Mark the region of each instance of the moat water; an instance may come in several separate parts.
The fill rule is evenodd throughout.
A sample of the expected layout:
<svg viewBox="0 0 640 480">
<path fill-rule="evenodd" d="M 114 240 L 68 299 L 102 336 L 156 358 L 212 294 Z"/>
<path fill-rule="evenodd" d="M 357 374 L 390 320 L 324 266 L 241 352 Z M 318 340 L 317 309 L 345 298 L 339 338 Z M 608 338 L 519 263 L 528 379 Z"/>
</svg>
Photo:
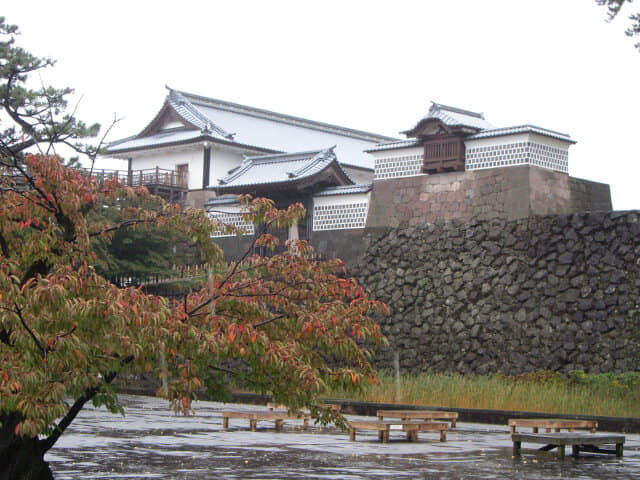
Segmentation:
<svg viewBox="0 0 640 480">
<path fill-rule="evenodd" d="M 418 442 L 406 442 L 402 431 L 392 432 L 389 444 L 378 443 L 376 432 L 358 432 L 357 442 L 350 442 L 348 434 L 334 428 L 313 427 L 307 433 L 301 429 L 301 422 L 286 422 L 284 431 L 276 432 L 272 422 L 258 422 L 258 432 L 249 432 L 247 420 L 232 419 L 228 431 L 222 428 L 221 409 L 255 409 L 255 406 L 222 404 L 213 402 L 196 402 L 196 416 L 174 416 L 165 400 L 139 396 L 122 396 L 127 416 L 113 415 L 102 409 L 86 408 L 47 456 L 56 479 L 296 479 L 477 479 L 640 479 L 640 435 L 627 434 L 624 455 L 621 459 L 612 455 L 584 454 L 559 460 L 553 452 L 538 452 L 533 445 L 518 458 L 512 457 L 512 445 L 507 426 L 458 423 L 458 428 L 447 433 L 447 442 L 441 444 L 438 432 L 421 432 Z"/>
</svg>

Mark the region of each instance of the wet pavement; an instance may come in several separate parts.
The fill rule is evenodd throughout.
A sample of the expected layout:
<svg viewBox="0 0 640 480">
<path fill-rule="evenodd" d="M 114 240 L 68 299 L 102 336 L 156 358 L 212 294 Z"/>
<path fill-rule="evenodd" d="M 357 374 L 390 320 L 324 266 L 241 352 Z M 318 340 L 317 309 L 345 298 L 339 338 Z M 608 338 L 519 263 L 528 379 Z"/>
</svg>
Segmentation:
<svg viewBox="0 0 640 480">
<path fill-rule="evenodd" d="M 559 461 L 554 453 L 525 450 L 520 458 L 513 458 L 508 426 L 458 423 L 458 428 L 447 433 L 447 442 L 439 443 L 439 432 L 421 432 L 418 442 L 406 442 L 401 431 L 391 431 L 390 443 L 380 444 L 374 431 L 358 431 L 356 442 L 350 442 L 348 434 L 334 428 L 313 427 L 307 433 L 301 429 L 302 421 L 285 421 L 284 432 L 275 432 L 273 422 L 258 422 L 258 432 L 248 431 L 248 420 L 231 418 L 228 431 L 222 428 L 221 410 L 260 408 L 255 406 L 200 402 L 195 403 L 197 415 L 190 417 L 176 416 L 168 409 L 167 402 L 156 398 L 126 395 L 121 397 L 126 410 L 126 417 L 110 414 L 103 409 L 86 408 L 47 456 L 56 479 L 260 479 L 436 479 L 640 479 L 640 434 L 626 434 L 624 457 L 581 453 L 578 459 L 569 456 Z"/>
</svg>

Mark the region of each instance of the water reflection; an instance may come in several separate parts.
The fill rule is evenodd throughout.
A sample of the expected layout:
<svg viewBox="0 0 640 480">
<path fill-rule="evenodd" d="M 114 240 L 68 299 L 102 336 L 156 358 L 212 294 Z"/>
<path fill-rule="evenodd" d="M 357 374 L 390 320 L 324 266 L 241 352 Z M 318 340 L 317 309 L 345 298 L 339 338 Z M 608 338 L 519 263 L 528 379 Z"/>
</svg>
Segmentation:
<svg viewBox="0 0 640 480">
<path fill-rule="evenodd" d="M 437 434 L 421 433 L 418 443 L 404 442 L 402 432 L 392 433 L 390 444 L 379 444 L 375 432 L 358 432 L 358 442 L 349 442 L 348 435 L 333 429 L 312 428 L 311 432 L 303 432 L 295 421 L 285 426 L 285 432 L 277 433 L 269 423 L 259 424 L 258 432 L 249 432 L 245 420 L 231 420 L 229 432 L 223 430 L 219 412 L 230 406 L 211 402 L 198 402 L 196 417 L 174 417 L 163 400 L 146 397 L 124 396 L 126 417 L 115 416 L 100 409 L 86 409 L 47 457 L 57 479 L 138 479 L 142 478 L 183 479 L 349 479 L 487 479 L 519 478 L 536 479 L 637 479 L 640 475 L 640 435 L 627 435 L 624 457 L 585 455 L 577 459 L 570 456 L 560 462 L 553 453 L 525 450 L 522 458 L 512 458 L 508 427 L 460 423 L 458 430 L 448 432 L 446 443 L 439 443 Z"/>
</svg>

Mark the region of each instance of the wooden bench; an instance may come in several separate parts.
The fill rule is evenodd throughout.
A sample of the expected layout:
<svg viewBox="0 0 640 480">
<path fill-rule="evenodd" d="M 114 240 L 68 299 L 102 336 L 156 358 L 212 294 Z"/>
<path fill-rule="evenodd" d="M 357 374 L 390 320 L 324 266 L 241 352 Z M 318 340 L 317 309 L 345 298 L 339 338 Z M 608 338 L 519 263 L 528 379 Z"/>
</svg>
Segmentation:
<svg viewBox="0 0 640 480">
<path fill-rule="evenodd" d="M 549 433 L 541 434 L 537 433 L 525 434 L 514 433 L 512 436 L 514 456 L 519 456 L 521 451 L 521 443 L 526 442 L 546 445 L 538 449 L 544 451 L 548 451 L 558 447 L 558 458 L 564 458 L 565 454 L 565 447 L 568 445 L 572 446 L 572 452 L 575 457 L 581 451 L 596 453 L 614 454 L 618 457 L 623 456 L 623 445 L 625 442 L 625 436 L 621 435 L 577 433 Z M 600 448 L 599 445 L 610 445 L 615 443 L 615 450 L 605 449 Z"/>
<path fill-rule="evenodd" d="M 340 412 L 342 406 L 338 404 L 323 404 L 317 407 L 320 409 L 329 409 L 334 412 Z M 288 410 L 288 407 L 286 405 L 271 403 L 270 401 L 266 406 L 270 411 L 277 410 Z"/>
<path fill-rule="evenodd" d="M 389 434 L 392 426 L 400 426 L 405 433 L 408 441 L 418 441 L 418 431 L 440 430 L 440 442 L 446 442 L 446 432 L 448 428 L 448 424 L 444 422 L 414 421 L 396 421 L 364 420 L 360 421 L 356 420 L 348 421 L 350 436 L 350 440 L 355 442 L 357 429 L 374 430 L 378 430 L 378 439 L 385 444 L 389 441 Z"/>
<path fill-rule="evenodd" d="M 542 419 L 509 419 L 508 422 L 512 436 L 516 431 L 516 427 L 530 427 L 533 429 L 533 433 L 538 433 L 539 428 L 544 428 L 548 434 L 552 429 L 559 433 L 561 429 L 566 429 L 570 432 L 573 432 L 577 428 L 584 428 L 589 429 L 591 433 L 595 433 L 598 426 L 598 422 L 594 420 L 583 420 L 577 419 L 573 420 L 569 419 Z"/>
<path fill-rule="evenodd" d="M 249 426 L 251 431 L 256 431 L 258 421 L 274 421 L 276 430 L 281 431 L 283 427 L 284 420 L 303 420 L 303 428 L 308 431 L 309 427 L 310 414 L 302 412 L 291 414 L 285 411 L 224 411 L 221 413 L 223 421 L 223 428 L 228 429 L 230 418 L 249 419 Z"/>
<path fill-rule="evenodd" d="M 458 416 L 457 412 L 422 410 L 378 410 L 376 414 L 379 420 L 383 420 L 385 418 L 398 418 L 402 420 L 418 419 L 427 420 L 441 420 L 445 419 L 451 421 L 451 429 L 455 429 Z"/>
</svg>

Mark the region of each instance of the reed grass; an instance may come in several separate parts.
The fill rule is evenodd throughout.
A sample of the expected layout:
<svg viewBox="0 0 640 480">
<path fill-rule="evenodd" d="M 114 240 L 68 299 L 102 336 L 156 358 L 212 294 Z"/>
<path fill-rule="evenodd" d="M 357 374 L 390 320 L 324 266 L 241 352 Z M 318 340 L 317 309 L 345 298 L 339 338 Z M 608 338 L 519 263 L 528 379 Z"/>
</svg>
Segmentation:
<svg viewBox="0 0 640 480">
<path fill-rule="evenodd" d="M 400 383 L 400 398 L 397 398 L 395 377 L 389 373 L 383 372 L 378 375 L 377 383 L 364 385 L 360 392 L 348 393 L 339 391 L 329 392 L 329 396 L 363 401 L 417 405 L 485 409 L 511 410 L 552 413 L 630 417 L 640 417 L 640 373 L 591 375 L 578 372 L 565 376 L 552 372 L 541 372 L 516 376 L 495 375 L 491 376 L 447 374 L 436 374 L 402 375 Z"/>
</svg>

